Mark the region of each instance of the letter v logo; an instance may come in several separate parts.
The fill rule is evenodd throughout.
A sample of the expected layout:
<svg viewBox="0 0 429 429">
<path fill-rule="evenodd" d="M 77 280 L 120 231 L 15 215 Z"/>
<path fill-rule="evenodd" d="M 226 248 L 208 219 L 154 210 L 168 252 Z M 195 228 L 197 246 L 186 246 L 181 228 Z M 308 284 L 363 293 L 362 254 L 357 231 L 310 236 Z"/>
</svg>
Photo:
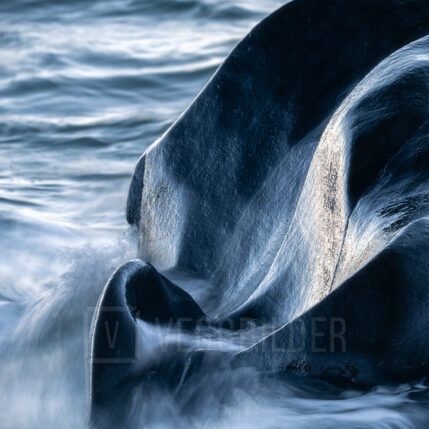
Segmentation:
<svg viewBox="0 0 429 429">
<path fill-rule="evenodd" d="M 109 322 L 107 321 L 105 321 L 106 334 L 108 343 L 109 349 L 114 349 L 116 343 L 117 335 L 118 335 L 119 321 L 116 321 L 114 329 L 113 336 L 110 330 Z"/>
</svg>

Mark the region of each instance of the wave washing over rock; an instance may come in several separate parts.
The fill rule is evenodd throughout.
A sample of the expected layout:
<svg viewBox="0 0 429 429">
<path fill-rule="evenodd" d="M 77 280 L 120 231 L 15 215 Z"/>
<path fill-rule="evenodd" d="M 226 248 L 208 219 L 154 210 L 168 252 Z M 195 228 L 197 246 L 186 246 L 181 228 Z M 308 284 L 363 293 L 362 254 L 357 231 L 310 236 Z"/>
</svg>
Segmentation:
<svg viewBox="0 0 429 429">
<path fill-rule="evenodd" d="M 425 318 L 425 196 L 428 164 L 424 145 L 427 90 L 424 84 L 428 8 L 423 1 L 294 1 L 260 25 L 238 47 L 195 102 L 139 164 L 131 190 L 127 224 L 124 218 L 127 190 L 135 162 L 148 145 L 165 132 L 242 37 L 283 0 L 69 0 L 18 0 L 0 2 L 0 204 L 0 429 L 77 429 L 89 426 L 155 428 L 308 428 L 429 428 L 429 390 L 424 358 Z M 92 320 L 92 340 L 87 340 Z"/>
<path fill-rule="evenodd" d="M 258 392 L 261 400 L 253 403 L 254 413 L 266 413 L 267 427 L 310 427 L 298 416 L 306 411 L 295 404 L 286 390 L 306 386 L 313 393 L 330 382 L 330 394 L 354 395 L 350 389 L 368 389 L 377 384 L 413 382 L 429 375 L 429 341 L 426 334 L 429 324 L 429 218 L 429 3 L 425 0 L 328 0 L 294 0 L 265 19 L 238 45 L 185 113 L 144 153 L 135 170 L 128 196 L 127 221 L 139 229 L 139 259 L 128 262 L 115 272 L 103 290 L 93 321 L 90 363 L 90 418 L 94 427 L 151 425 L 212 427 L 214 420 L 222 427 L 252 426 L 252 416 L 246 413 L 242 422 L 229 414 L 234 407 L 238 410 Z M 414 423 L 394 412 L 383 414 L 378 427 L 411 427 L 428 421 L 428 415 L 416 413 Z M 363 427 L 359 407 L 346 427 Z M 338 417 L 316 424 L 328 428 L 343 421 Z M 277 415 L 278 405 L 292 410 L 287 418 Z M 401 395 L 401 388 L 391 386 L 391 401 Z M 309 393 L 309 406 L 324 407 Z"/>
</svg>

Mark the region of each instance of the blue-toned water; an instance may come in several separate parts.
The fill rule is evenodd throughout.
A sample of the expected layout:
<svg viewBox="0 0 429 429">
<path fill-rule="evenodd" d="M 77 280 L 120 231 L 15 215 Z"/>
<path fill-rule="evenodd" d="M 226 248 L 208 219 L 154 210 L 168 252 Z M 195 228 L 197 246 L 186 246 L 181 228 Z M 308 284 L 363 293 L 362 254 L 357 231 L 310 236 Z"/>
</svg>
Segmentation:
<svg viewBox="0 0 429 429">
<path fill-rule="evenodd" d="M 284 2 L 277 0 L 124 0 L 96 1 L 70 0 L 58 1 L 6 0 L 0 3 L 0 371 L 0 428 L 85 428 L 86 392 L 86 350 L 88 325 L 101 289 L 113 270 L 122 262 L 136 256 L 135 234 L 126 225 L 124 212 L 128 186 L 135 164 L 145 148 L 164 132 L 193 99 L 237 42 L 260 20 Z M 193 423 L 196 428 L 250 427 L 255 428 L 371 427 L 388 428 L 428 427 L 428 394 L 425 385 L 381 387 L 365 394 L 347 391 L 321 397 L 315 392 L 288 385 L 255 385 L 253 391 L 238 388 L 231 401 L 215 414 L 203 413 Z M 151 417 L 151 427 L 172 427 L 174 420 L 163 420 L 161 410 Z"/>
<path fill-rule="evenodd" d="M 18 269 L 30 291 L 37 287 L 34 281 L 44 266 L 41 281 L 52 267 L 52 258 L 59 251 L 54 247 L 79 244 L 88 239 L 104 240 L 125 229 L 124 209 L 129 181 L 137 160 L 146 147 L 165 130 L 188 105 L 240 38 L 261 18 L 279 5 L 279 1 L 250 2 L 206 1 L 171 1 L 167 0 L 90 2 L 82 1 L 45 2 L 20 0 L 0 3 L 0 49 L 1 57 L 0 80 L 0 114 L 1 246 L 2 275 L 15 280 Z M 46 253 L 51 261 L 50 267 L 46 267 Z"/>
</svg>

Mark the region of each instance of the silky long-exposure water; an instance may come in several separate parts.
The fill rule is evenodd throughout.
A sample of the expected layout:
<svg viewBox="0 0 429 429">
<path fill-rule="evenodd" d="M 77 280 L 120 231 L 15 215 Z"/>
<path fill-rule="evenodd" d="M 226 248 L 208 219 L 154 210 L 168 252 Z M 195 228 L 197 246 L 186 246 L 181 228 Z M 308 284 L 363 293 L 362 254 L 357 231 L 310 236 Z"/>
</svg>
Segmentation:
<svg viewBox="0 0 429 429">
<path fill-rule="evenodd" d="M 0 4 L 0 394 L 0 427 L 7 429 L 26 428 L 86 428 L 87 384 L 86 380 L 89 324 L 102 287 L 117 266 L 137 255 L 136 232 L 125 224 L 125 207 L 128 187 L 135 164 L 144 150 L 164 132 L 193 99 L 238 41 L 259 21 L 282 4 L 281 0 L 116 0 L 87 2 L 83 0 L 50 1 L 16 0 Z M 143 426 L 157 428 L 185 427 L 206 428 L 425 428 L 429 423 L 429 392 L 424 381 L 412 385 L 382 386 L 363 392 L 298 381 L 292 383 L 261 379 L 241 370 L 235 374 L 220 374 L 194 389 L 204 398 L 191 419 L 184 419 L 166 394 L 157 391 L 142 408 Z M 226 399 L 213 394 L 213 389 L 221 392 Z M 224 339 L 229 347 L 235 347 L 230 339 Z"/>
</svg>

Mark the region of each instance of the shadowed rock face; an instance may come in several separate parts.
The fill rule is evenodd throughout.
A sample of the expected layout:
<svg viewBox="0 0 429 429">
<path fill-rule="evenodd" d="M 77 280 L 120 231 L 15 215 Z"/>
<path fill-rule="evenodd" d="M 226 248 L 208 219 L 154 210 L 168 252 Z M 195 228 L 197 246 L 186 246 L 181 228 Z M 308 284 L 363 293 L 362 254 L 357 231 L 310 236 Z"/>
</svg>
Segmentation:
<svg viewBox="0 0 429 429">
<path fill-rule="evenodd" d="M 150 323 L 173 326 L 180 325 L 177 329 L 192 332 L 196 325 L 210 323 L 204 313 L 189 295 L 160 274 L 150 265 L 135 259 L 123 265 L 111 277 L 100 299 L 94 315 L 91 340 L 90 385 L 91 420 L 97 426 L 114 425 L 118 422 L 130 424 L 133 420 L 133 413 L 136 382 L 148 368 L 157 368 L 158 373 L 162 367 L 164 381 L 172 385 L 177 384 L 183 371 L 182 356 L 175 350 L 174 356 L 165 349 L 163 355 L 151 359 L 141 368 L 135 365 L 140 352 L 138 320 Z M 169 361 L 169 368 L 165 368 L 162 361 L 166 357 Z M 179 369 L 173 365 L 174 360 L 178 361 Z"/>
<path fill-rule="evenodd" d="M 332 0 L 325 2 L 299 0 L 286 5 L 257 26 L 237 47 L 190 107 L 162 138 L 145 153 L 137 166 L 129 193 L 128 221 L 139 226 L 141 257 L 161 269 L 178 267 L 193 271 L 216 287 L 219 299 L 212 304 L 211 313 L 223 317 L 236 310 L 281 323 L 288 322 L 330 291 L 345 229 L 351 213 L 366 190 L 375 183 L 378 175 L 395 151 L 421 123 L 422 111 L 406 112 L 404 106 L 390 107 L 397 112 L 377 112 L 375 89 L 361 95 L 361 104 L 348 107 L 343 101 L 356 85 L 381 61 L 396 50 L 427 33 L 428 6 L 426 1 L 352 1 Z M 340 142 L 343 133 L 354 133 L 352 142 Z M 271 300 L 281 300 L 281 305 L 271 306 Z M 368 117 L 370 111 L 375 111 L 375 117 Z M 407 118 L 398 122 L 396 115 Z M 397 86 L 407 85 L 399 80 Z"/>
<path fill-rule="evenodd" d="M 141 257 L 162 271 L 182 270 L 212 286 L 211 299 L 196 304 L 186 292 L 156 272 L 153 267 L 134 261 L 117 272 L 107 286 L 99 308 L 109 304 L 111 295 L 120 308 L 138 307 L 141 320 L 165 322 L 188 316 L 190 331 L 201 320 L 216 327 L 228 320 L 235 330 L 240 319 L 249 317 L 274 326 L 273 332 L 238 353 L 225 353 L 225 362 L 232 362 L 232 367 L 251 366 L 262 372 L 288 372 L 338 378 L 367 383 L 414 378 L 428 373 L 429 343 L 423 334 L 429 325 L 428 242 L 429 186 L 429 36 L 429 3 L 425 0 L 328 0 L 294 0 L 263 21 L 238 45 L 199 96 L 165 135 L 148 149 L 137 165 L 130 188 L 127 210 L 127 221 L 139 228 Z M 93 392 L 100 392 L 103 399 L 106 391 L 129 375 L 131 363 L 120 369 L 93 364 Z M 181 356 L 159 356 L 158 373 L 189 373 L 189 353 Z M 110 353 L 99 330 L 104 320 L 99 309 L 94 321 L 93 355 Z M 117 335 L 133 349 L 130 333 L 137 317 L 130 311 Z M 291 343 L 291 337 L 301 338 L 300 348 Z M 190 361 L 201 365 L 203 352 Z M 96 400 L 102 410 L 109 399 Z"/>
<path fill-rule="evenodd" d="M 429 231 L 429 223 L 426 219 L 413 223 L 387 247 L 327 297 L 304 314 L 263 340 L 234 357 L 234 366 L 251 366 L 268 373 L 282 372 L 313 375 L 362 383 L 384 383 L 394 381 L 400 382 L 413 380 L 429 374 L 429 339 L 424 333 L 429 323 L 428 309 L 429 301 L 429 291 L 427 286 L 429 267 L 427 262 Z"/>
</svg>

